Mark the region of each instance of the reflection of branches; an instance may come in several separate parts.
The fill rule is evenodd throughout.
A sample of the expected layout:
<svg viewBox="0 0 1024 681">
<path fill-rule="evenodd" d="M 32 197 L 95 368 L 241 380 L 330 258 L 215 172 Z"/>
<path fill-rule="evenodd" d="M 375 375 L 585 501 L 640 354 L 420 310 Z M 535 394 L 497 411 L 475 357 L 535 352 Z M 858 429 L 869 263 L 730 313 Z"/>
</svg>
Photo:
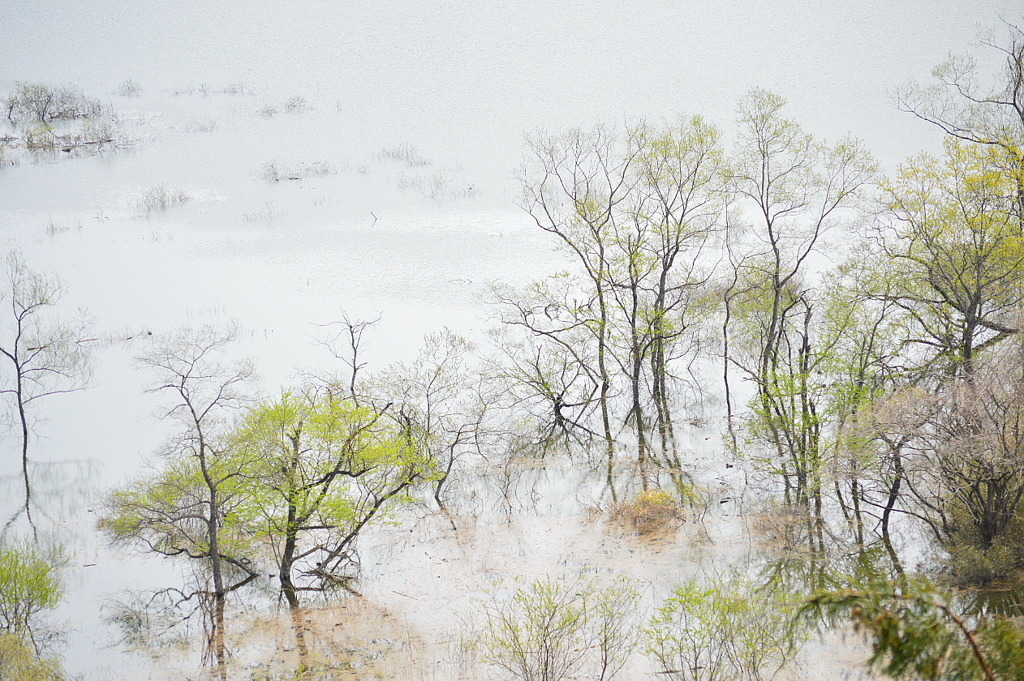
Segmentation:
<svg viewBox="0 0 1024 681">
<path fill-rule="evenodd" d="M 224 639 L 218 639 L 217 633 L 223 630 L 225 600 L 209 589 L 198 585 L 194 588 L 168 587 L 152 591 L 125 592 L 119 598 L 108 601 L 103 608 L 110 613 L 104 618 L 119 629 L 122 634 L 117 644 L 138 649 L 156 649 L 180 645 L 186 642 L 198 627 L 204 637 L 203 664 L 216 664 L 223 669 L 226 651 L 217 649 Z M 232 593 L 251 583 L 256 576 L 249 574 L 225 587 L 226 593 Z"/>
<path fill-rule="evenodd" d="M 150 592 L 125 592 L 117 599 L 108 601 L 105 608 L 112 612 L 105 619 L 116 626 L 122 631 L 118 644 L 137 648 L 158 647 L 178 642 L 187 636 L 187 627 L 192 621 L 196 613 L 202 611 L 203 605 L 200 601 L 204 592 L 197 591 L 187 592 L 173 587 Z M 174 633 L 180 630 L 184 624 L 186 631 L 171 639 Z"/>
<path fill-rule="evenodd" d="M 23 473 L 0 476 L 0 499 L 10 500 L 11 505 L 0 509 L 0 513 L 11 515 L 0 530 L 0 542 L 9 536 L 17 526 L 20 518 L 29 514 L 34 514 L 28 519 L 34 535 L 38 540 L 39 536 L 35 529 L 38 520 L 44 520 L 46 529 L 57 534 L 56 539 L 62 543 L 70 542 L 72 533 L 68 531 L 67 521 L 80 517 L 89 501 L 93 498 L 99 475 L 99 465 L 92 461 L 63 461 L 59 462 L 30 462 L 28 471 L 33 484 L 25 490 Z"/>
</svg>

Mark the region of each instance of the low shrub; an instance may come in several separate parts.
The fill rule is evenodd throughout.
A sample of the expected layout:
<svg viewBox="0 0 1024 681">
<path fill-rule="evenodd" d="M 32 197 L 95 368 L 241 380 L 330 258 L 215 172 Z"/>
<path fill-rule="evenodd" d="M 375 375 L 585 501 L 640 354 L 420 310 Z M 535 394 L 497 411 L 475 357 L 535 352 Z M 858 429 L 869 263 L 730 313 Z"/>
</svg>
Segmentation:
<svg viewBox="0 0 1024 681">
<path fill-rule="evenodd" d="M 136 208 L 147 216 L 154 211 L 163 211 L 169 208 L 187 203 L 191 199 L 185 191 L 168 187 L 164 185 L 157 185 L 147 190 L 136 200 Z"/>
<path fill-rule="evenodd" d="M 808 637 L 809 628 L 792 626 L 795 602 L 767 591 L 741 575 L 730 573 L 717 576 L 705 585 L 691 582 L 680 587 L 657 609 L 646 630 L 646 654 L 657 664 L 659 677 L 679 681 L 761 681 L 774 678 L 792 661 Z"/>
<path fill-rule="evenodd" d="M 636 533 L 643 535 L 673 526 L 684 519 L 684 510 L 668 491 L 659 488 L 643 491 L 632 501 L 615 504 L 611 510 L 611 519 L 615 522 L 631 527 Z"/>
<path fill-rule="evenodd" d="M 590 678 L 610 681 L 625 667 L 639 643 L 638 613 L 639 595 L 625 579 L 619 579 L 603 589 L 586 579 L 559 580 L 543 578 L 521 586 L 509 597 L 496 599 L 483 605 L 484 631 L 473 639 L 481 646 L 485 662 L 502 669 L 512 677 L 521 681 L 558 681 L 569 678 Z"/>
<path fill-rule="evenodd" d="M 99 99 L 87 97 L 72 86 L 51 86 L 39 83 L 31 83 L 17 82 L 13 92 L 5 96 L 2 101 L 6 117 L 11 123 L 29 122 L 47 123 L 80 119 L 97 118 L 105 112 Z"/>
<path fill-rule="evenodd" d="M 329 175 L 335 172 L 334 168 L 326 161 L 319 161 L 305 162 L 295 165 L 287 166 L 274 161 L 265 163 L 259 176 L 264 180 L 272 182 L 289 181 L 296 181 L 312 177 L 317 177 Z"/>
</svg>

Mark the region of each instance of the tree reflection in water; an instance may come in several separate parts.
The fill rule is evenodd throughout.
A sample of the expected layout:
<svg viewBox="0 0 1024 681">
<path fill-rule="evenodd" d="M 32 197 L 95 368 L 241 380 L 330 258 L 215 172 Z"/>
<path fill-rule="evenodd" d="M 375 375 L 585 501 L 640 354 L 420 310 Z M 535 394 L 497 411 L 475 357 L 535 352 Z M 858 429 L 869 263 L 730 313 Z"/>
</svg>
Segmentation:
<svg viewBox="0 0 1024 681">
<path fill-rule="evenodd" d="M 95 499 L 100 482 L 101 464 L 91 460 L 70 460 L 53 462 L 30 462 L 26 470 L 31 484 L 27 484 L 23 470 L 0 475 L 0 517 L 6 518 L 0 532 L 0 542 L 29 531 L 36 540 L 44 544 L 60 543 L 70 550 L 83 540 L 80 529 L 91 529 L 92 511 L 88 506 Z M 86 528 L 81 527 L 83 520 L 87 520 Z"/>
<path fill-rule="evenodd" d="M 184 670 L 202 663 L 219 679 L 233 678 L 242 667 L 257 678 L 337 679 L 354 672 L 372 672 L 388 678 L 412 666 L 410 635 L 390 613 L 350 590 L 343 594 L 319 594 L 309 597 L 309 603 L 289 605 L 281 596 L 276 582 L 265 577 L 244 579 L 220 602 L 208 588 L 209 575 L 192 574 L 192 587 L 130 593 L 106 606 L 108 622 L 117 626 L 121 634 L 119 644 L 133 651 L 144 653 L 155 659 L 176 656 Z M 218 638 L 217 631 L 229 633 Z"/>
</svg>

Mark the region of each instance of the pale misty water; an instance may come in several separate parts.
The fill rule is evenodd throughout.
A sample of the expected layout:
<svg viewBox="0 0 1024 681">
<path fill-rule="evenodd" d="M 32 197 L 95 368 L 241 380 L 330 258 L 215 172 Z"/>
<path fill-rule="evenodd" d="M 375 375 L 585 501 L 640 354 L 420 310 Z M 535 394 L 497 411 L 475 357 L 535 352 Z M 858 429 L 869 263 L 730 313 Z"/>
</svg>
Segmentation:
<svg viewBox="0 0 1024 681">
<path fill-rule="evenodd" d="M 57 271 L 67 284 L 66 308 L 86 307 L 102 332 L 132 335 L 232 317 L 243 325 L 245 352 L 256 356 L 268 391 L 293 382 L 296 368 L 328 366 L 330 358 L 310 341 L 344 309 L 361 318 L 384 314 L 370 341 L 371 362 L 411 358 L 423 334 L 445 325 L 472 336 L 488 325 L 478 297 L 488 279 L 522 284 L 559 269 L 560 257 L 516 205 L 515 173 L 527 133 L 699 113 L 730 130 L 737 100 L 754 86 L 772 90 L 790 100 L 789 114 L 818 136 L 860 136 L 890 171 L 905 156 L 938 146 L 937 133 L 895 109 L 888 92 L 911 79 L 923 80 L 949 54 L 970 49 L 980 29 L 997 28 L 1000 14 L 1012 20 L 1016 1 L 826 2 L 378 2 L 77 2 L 0 0 L 0 92 L 20 81 L 75 84 L 121 113 L 132 147 L 85 158 L 22 157 L 18 165 L 0 169 L 0 231 L 4 247 L 20 247 L 33 268 Z M 128 587 L 160 587 L 168 582 L 167 564 L 109 551 L 92 534 L 92 511 L 102 489 L 131 475 L 164 438 L 127 348 L 115 344 L 98 353 L 92 389 L 48 402 L 37 429 L 35 456 L 42 462 L 64 462 L 51 483 L 54 500 L 80 489 L 56 522 L 71 526 L 76 568 L 68 570 L 69 600 L 58 618 L 68 625 L 67 670 L 88 679 L 143 678 L 150 673 L 127 668 L 97 610 L 107 597 Z M 396 580 L 408 580 L 423 605 L 408 620 L 426 627 L 442 596 L 469 587 L 458 581 L 440 595 L 430 590 L 422 569 L 396 558 L 371 564 L 366 589 L 394 607 L 405 607 Z M 157 184 L 184 190 L 188 204 L 148 215 L 136 202 Z M 261 176 L 270 161 L 282 169 L 322 161 L 334 172 L 296 182 L 269 182 Z M 504 556 L 499 547 L 481 547 L 493 564 L 523 561 L 534 571 L 561 564 L 557 553 Z M 380 151 L 410 145 L 429 165 L 382 159 Z M 645 578 L 670 575 L 683 558 L 675 548 Z M 137 98 L 116 94 L 127 78 L 142 87 Z M 572 540 L 560 535 L 537 545 L 555 547 Z M 429 542 L 434 529 L 415 535 Z"/>
</svg>

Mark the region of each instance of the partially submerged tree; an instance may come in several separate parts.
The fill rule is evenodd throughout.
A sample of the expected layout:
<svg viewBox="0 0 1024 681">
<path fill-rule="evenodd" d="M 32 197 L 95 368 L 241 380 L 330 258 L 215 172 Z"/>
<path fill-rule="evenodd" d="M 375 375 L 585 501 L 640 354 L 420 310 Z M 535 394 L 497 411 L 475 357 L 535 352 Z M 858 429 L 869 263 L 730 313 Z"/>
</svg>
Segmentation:
<svg viewBox="0 0 1024 681">
<path fill-rule="evenodd" d="M 249 391 L 255 373 L 249 361 L 226 362 L 223 355 L 234 336 L 233 330 L 209 326 L 196 330 L 182 330 L 157 339 L 154 347 L 139 358 L 140 364 L 154 376 L 149 391 L 169 398 L 163 417 L 178 426 L 164 450 L 164 465 L 111 494 L 101 526 L 113 540 L 128 543 L 140 542 L 151 551 L 168 556 L 183 556 L 202 561 L 212 578 L 213 648 L 222 676 L 226 674 L 226 652 L 224 646 L 224 603 L 226 595 L 251 580 L 255 575 L 251 561 L 251 543 L 243 528 L 232 521 L 232 513 L 243 501 L 237 481 L 244 471 L 244 463 L 230 456 L 228 436 L 239 411 L 251 398 Z"/>
<path fill-rule="evenodd" d="M 829 234 L 842 227 L 876 172 L 875 163 L 858 141 L 848 139 L 832 145 L 820 142 L 782 114 L 786 101 L 771 93 L 756 89 L 739 104 L 740 134 L 733 162 L 733 186 L 740 208 L 745 206 L 752 224 L 745 244 L 732 244 L 737 251 L 731 255 L 739 274 L 730 289 L 730 360 L 757 388 L 753 404 L 756 430 L 773 451 L 774 468 L 786 483 L 787 497 L 796 502 L 820 504 L 823 466 L 821 384 L 816 385 L 817 365 L 828 348 L 821 347 L 815 315 L 821 303 L 815 291 L 816 268 Z"/>
<path fill-rule="evenodd" d="M 633 166 L 640 152 L 635 139 L 629 137 L 622 146 L 611 131 L 599 128 L 590 134 L 576 129 L 559 136 L 528 139 L 532 162 L 524 168 L 522 179 L 523 195 L 522 204 L 540 228 L 556 237 L 578 267 L 586 303 L 582 326 L 593 336 L 598 387 L 596 399 L 600 414 L 600 427 L 609 468 L 613 463 L 616 438 L 612 423 L 611 405 L 613 381 L 610 342 L 611 332 L 611 241 L 618 222 L 623 219 L 623 208 L 628 204 L 634 180 Z"/>
<path fill-rule="evenodd" d="M 53 314 L 63 292 L 63 286 L 58 278 L 32 271 L 18 251 L 10 251 L 4 259 L 0 303 L 5 309 L 0 316 L 0 359 L 5 369 L 0 375 L 0 393 L 10 399 L 19 429 L 20 451 L 25 494 L 25 503 L 21 510 L 31 518 L 30 504 L 29 449 L 32 413 L 35 403 L 54 395 L 71 392 L 81 388 L 88 376 L 88 321 L 82 313 L 72 321 L 61 320 Z"/>
<path fill-rule="evenodd" d="M 722 229 L 726 202 L 724 157 L 718 130 L 698 116 L 661 129 L 640 125 L 630 130 L 630 136 L 636 139 L 641 152 L 635 164 L 636 180 L 622 220 L 613 235 L 612 291 L 615 304 L 615 358 L 627 382 L 628 408 L 626 420 L 632 424 L 637 446 L 637 460 L 643 487 L 656 482 L 658 467 L 671 471 L 681 485 L 682 465 L 675 436 L 673 413 L 678 405 L 674 399 L 682 372 L 673 367 L 681 362 L 685 373 L 700 349 L 701 322 L 717 307 L 706 289 L 710 276 L 709 248 L 713 236 Z"/>
<path fill-rule="evenodd" d="M 503 395 L 499 405 L 521 422 L 529 422 L 534 433 L 516 440 L 517 451 L 545 455 L 553 449 L 571 453 L 579 449 L 586 451 L 594 440 L 603 441 L 599 423 L 595 423 L 595 414 L 600 414 L 600 387 L 602 383 L 596 360 L 596 346 L 588 323 L 591 302 L 578 290 L 577 283 L 568 275 L 558 275 L 520 290 L 494 284 L 491 289 L 491 301 L 499 307 L 498 317 L 503 326 L 493 330 L 492 337 L 497 353 L 489 359 L 488 374 L 501 388 Z"/>
<path fill-rule="evenodd" d="M 538 355 L 555 355 L 563 359 L 550 367 L 522 366 L 519 356 L 512 363 L 527 385 L 538 387 L 534 394 L 552 401 L 553 425 L 583 441 L 597 432 L 603 441 L 611 485 L 615 448 L 623 426 L 629 427 L 635 447 L 634 462 L 644 489 L 656 484 L 661 468 L 682 471 L 674 428 L 677 388 L 697 353 L 700 324 L 712 306 L 706 287 L 710 271 L 709 243 L 721 226 L 725 203 L 723 157 L 718 130 L 696 116 L 667 126 L 633 125 L 620 135 L 604 129 L 529 140 L 532 157 L 523 176 L 524 205 L 541 228 L 557 237 L 570 256 L 572 270 L 535 285 L 525 295 L 499 290 L 495 296 L 502 308 L 501 320 L 535 338 Z M 543 369 L 555 372 L 548 377 L 536 372 Z M 565 371 L 565 367 L 582 367 L 582 371 Z M 591 412 L 600 419 L 589 423 Z"/>
<path fill-rule="evenodd" d="M 406 497 L 413 486 L 435 476 L 434 460 L 411 443 L 402 431 L 385 418 L 385 409 L 378 410 L 325 392 L 308 391 L 294 395 L 285 393 L 277 401 L 264 403 L 250 410 L 234 434 L 232 458 L 244 472 L 236 482 L 240 501 L 231 518 L 257 541 L 269 547 L 277 565 L 284 594 L 291 606 L 298 606 L 297 591 L 319 590 L 352 577 L 350 569 L 355 559 L 355 543 L 364 526 L 387 513 L 395 502 Z"/>
</svg>

